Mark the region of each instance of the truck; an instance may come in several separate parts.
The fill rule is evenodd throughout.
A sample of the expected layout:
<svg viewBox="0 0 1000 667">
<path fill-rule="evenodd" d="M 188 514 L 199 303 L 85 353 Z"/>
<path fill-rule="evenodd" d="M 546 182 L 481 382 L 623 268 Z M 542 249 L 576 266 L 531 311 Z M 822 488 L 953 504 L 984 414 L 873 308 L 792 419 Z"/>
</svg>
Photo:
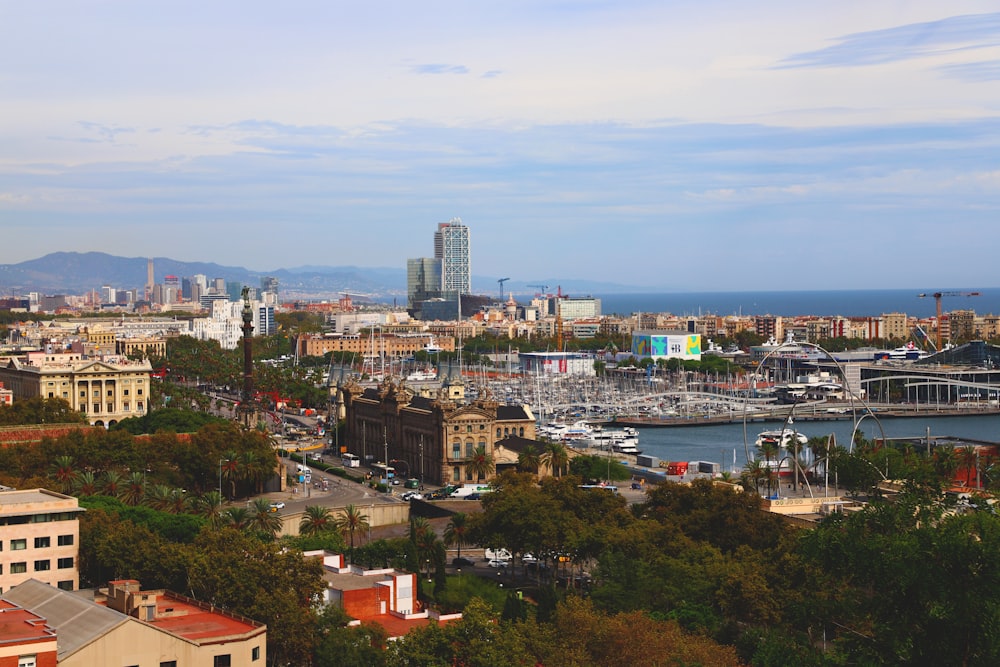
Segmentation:
<svg viewBox="0 0 1000 667">
<path fill-rule="evenodd" d="M 471 495 L 492 492 L 492 487 L 487 484 L 463 484 L 450 493 L 450 497 L 458 499 L 466 498 Z"/>
</svg>

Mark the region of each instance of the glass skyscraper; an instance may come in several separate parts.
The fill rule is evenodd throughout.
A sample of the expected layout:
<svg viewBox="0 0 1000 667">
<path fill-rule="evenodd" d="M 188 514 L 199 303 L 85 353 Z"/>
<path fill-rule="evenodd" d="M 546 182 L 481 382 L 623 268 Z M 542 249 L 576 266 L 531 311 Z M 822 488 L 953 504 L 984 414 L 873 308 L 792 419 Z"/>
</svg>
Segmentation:
<svg viewBox="0 0 1000 667">
<path fill-rule="evenodd" d="M 469 228 L 463 224 L 459 218 L 454 218 L 446 223 L 439 223 L 434 239 L 435 258 L 441 261 L 441 288 L 443 292 L 455 292 L 460 295 L 471 293 L 471 257 Z"/>
</svg>

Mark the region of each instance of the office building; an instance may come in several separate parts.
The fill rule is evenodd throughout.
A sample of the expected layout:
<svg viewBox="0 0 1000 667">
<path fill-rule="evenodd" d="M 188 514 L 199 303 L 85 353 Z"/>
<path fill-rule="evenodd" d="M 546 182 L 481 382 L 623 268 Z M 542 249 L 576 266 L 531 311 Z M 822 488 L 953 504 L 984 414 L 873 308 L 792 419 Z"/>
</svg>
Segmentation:
<svg viewBox="0 0 1000 667">
<path fill-rule="evenodd" d="M 441 289 L 446 292 L 453 291 L 460 295 L 472 293 L 471 278 L 471 256 L 469 228 L 463 224 L 459 218 L 454 218 L 446 223 L 439 223 L 434 239 L 435 259 L 441 260 Z"/>
<path fill-rule="evenodd" d="M 408 308 L 413 309 L 419 308 L 421 302 L 430 299 L 441 298 L 442 262 L 439 258 L 417 258 L 407 260 L 407 286 Z"/>
</svg>

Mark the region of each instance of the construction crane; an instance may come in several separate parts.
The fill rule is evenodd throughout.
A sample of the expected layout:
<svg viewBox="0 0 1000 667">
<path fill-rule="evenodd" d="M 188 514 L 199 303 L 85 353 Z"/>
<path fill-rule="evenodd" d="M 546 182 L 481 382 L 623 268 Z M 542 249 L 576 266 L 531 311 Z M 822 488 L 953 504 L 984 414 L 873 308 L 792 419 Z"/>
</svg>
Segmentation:
<svg viewBox="0 0 1000 667">
<path fill-rule="evenodd" d="M 546 294 L 549 287 L 548 285 L 536 284 L 531 285 L 527 285 L 527 287 L 537 288 L 539 291 L 535 296 L 543 296 Z"/>
<path fill-rule="evenodd" d="M 504 278 L 498 279 L 498 283 L 500 288 L 500 302 L 504 301 L 503 293 L 503 289 L 504 283 L 510 280 L 509 276 Z"/>
<path fill-rule="evenodd" d="M 942 350 L 942 310 L 941 301 L 942 297 L 959 296 L 971 297 L 981 295 L 978 291 L 969 292 L 955 291 L 941 291 L 933 293 L 923 293 L 916 295 L 920 298 L 934 297 L 936 305 L 936 351 Z"/>
</svg>

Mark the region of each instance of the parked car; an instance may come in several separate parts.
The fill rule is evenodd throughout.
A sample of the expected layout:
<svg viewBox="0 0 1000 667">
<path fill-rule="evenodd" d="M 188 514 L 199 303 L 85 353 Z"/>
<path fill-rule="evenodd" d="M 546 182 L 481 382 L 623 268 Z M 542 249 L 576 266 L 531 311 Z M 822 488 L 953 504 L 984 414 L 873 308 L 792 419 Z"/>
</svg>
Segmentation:
<svg viewBox="0 0 1000 667">
<path fill-rule="evenodd" d="M 509 564 L 510 561 L 506 560 L 498 559 L 493 559 L 488 562 L 488 566 L 492 568 L 506 568 Z"/>
<path fill-rule="evenodd" d="M 285 503 L 281 501 L 277 501 L 270 503 L 269 508 L 271 512 L 276 512 L 281 509 L 285 508 Z"/>
<path fill-rule="evenodd" d="M 468 558 L 464 557 L 455 557 L 452 561 L 452 565 L 458 567 L 470 567 L 474 566 L 474 561 Z"/>
</svg>

